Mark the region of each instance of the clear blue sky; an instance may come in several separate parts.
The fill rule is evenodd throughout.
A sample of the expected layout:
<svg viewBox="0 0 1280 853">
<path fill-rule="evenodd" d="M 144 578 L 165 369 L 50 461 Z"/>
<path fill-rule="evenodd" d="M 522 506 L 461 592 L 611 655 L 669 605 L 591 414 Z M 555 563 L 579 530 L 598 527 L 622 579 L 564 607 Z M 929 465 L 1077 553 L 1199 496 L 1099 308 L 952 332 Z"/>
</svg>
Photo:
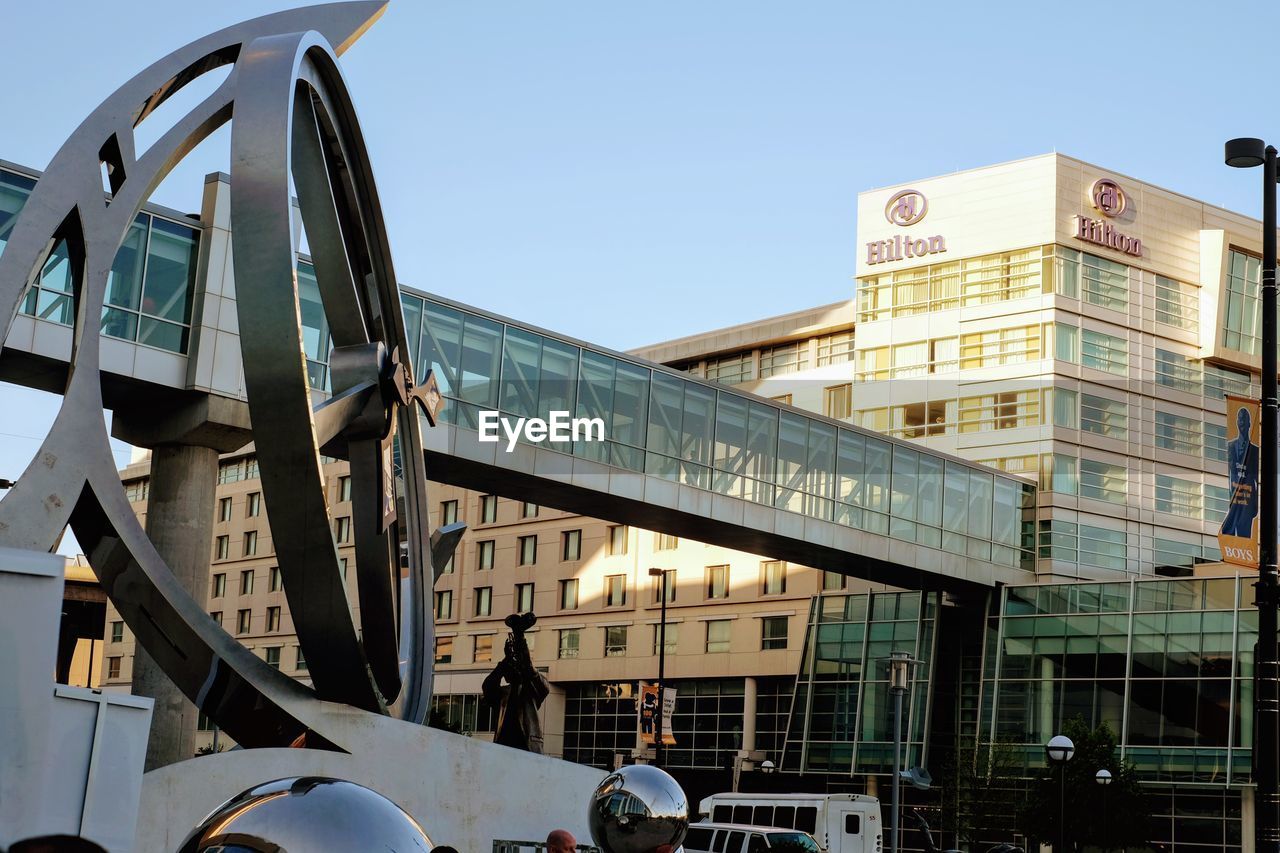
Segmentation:
<svg viewBox="0 0 1280 853">
<path fill-rule="evenodd" d="M 1266 113 L 1258 88 L 1274 89 L 1280 65 L 1271 59 L 1280 6 L 1258 1 L 1250 14 L 1228 18 L 1222 6 L 1193 3 L 917 3 L 909 7 L 830 0 L 703 0 L 697 3 L 398 1 L 343 59 L 376 168 L 401 281 L 591 341 L 621 349 L 852 296 L 856 194 L 862 189 L 1057 150 L 1250 214 L 1258 211 L 1258 180 L 1221 165 L 1222 140 L 1240 134 L 1280 139 L 1280 119 Z M 5 9 L 5 82 L 0 157 L 41 168 L 81 118 L 124 80 L 171 49 L 221 26 L 294 4 L 268 1 L 85 3 L 16 3 Z M 226 168 L 226 152 L 205 147 L 160 190 L 156 202 L 195 210 L 203 173 Z M 0 453 L 0 477 L 18 473 Z M 17 393 L 0 388 L 0 403 Z"/>
</svg>

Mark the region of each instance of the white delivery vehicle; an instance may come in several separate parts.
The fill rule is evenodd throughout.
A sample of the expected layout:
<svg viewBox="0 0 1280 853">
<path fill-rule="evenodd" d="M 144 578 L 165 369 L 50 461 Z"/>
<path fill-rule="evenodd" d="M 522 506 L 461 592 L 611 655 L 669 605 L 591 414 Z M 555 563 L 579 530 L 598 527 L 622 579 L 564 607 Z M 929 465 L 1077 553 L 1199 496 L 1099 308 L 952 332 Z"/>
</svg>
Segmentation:
<svg viewBox="0 0 1280 853">
<path fill-rule="evenodd" d="M 800 830 L 812 835 L 823 853 L 880 853 L 883 849 L 883 827 L 878 799 L 856 794 L 764 794 L 722 793 L 710 796 L 700 802 L 699 811 L 703 821 Z"/>
<path fill-rule="evenodd" d="M 808 833 L 793 829 L 710 822 L 703 822 L 690 825 L 682 846 L 683 853 L 821 853 L 815 841 Z"/>
</svg>

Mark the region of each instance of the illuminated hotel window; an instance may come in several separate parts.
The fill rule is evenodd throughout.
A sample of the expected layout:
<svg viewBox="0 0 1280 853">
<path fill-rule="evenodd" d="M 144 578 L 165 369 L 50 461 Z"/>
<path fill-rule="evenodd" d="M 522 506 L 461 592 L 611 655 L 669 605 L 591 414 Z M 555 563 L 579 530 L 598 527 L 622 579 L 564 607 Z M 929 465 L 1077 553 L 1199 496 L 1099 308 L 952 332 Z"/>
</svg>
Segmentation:
<svg viewBox="0 0 1280 853">
<path fill-rule="evenodd" d="M 1007 473 L 1017 474 L 1035 479 L 1038 475 L 1040 463 L 1040 458 L 1038 454 L 1027 455 L 979 460 L 975 460 L 976 464 L 992 467 Z"/>
<path fill-rule="evenodd" d="M 1126 339 L 1087 329 L 1082 331 L 1081 344 L 1081 365 L 1118 375 L 1126 375 L 1128 368 L 1128 345 Z"/>
<path fill-rule="evenodd" d="M 679 547 L 679 538 L 669 534 L 659 533 L 655 533 L 654 546 L 654 551 L 660 551 L 673 550 Z"/>
<path fill-rule="evenodd" d="M 458 521 L 458 500 L 448 500 L 440 502 L 440 524 L 445 525 L 452 524 Z"/>
<path fill-rule="evenodd" d="M 615 656 L 625 656 L 627 649 L 627 626 L 606 626 L 605 631 L 605 646 L 604 653 L 606 657 Z"/>
<path fill-rule="evenodd" d="M 486 617 L 491 615 L 492 611 L 492 587 L 478 587 L 475 589 L 474 604 L 474 615 L 478 617 Z"/>
<path fill-rule="evenodd" d="M 1100 461 L 1085 459 L 1081 459 L 1079 465 L 1079 497 L 1088 498 L 1123 504 L 1127 498 L 1127 471 L 1124 466 L 1105 463 Z"/>
<path fill-rule="evenodd" d="M 518 540 L 519 552 L 519 560 L 518 564 L 523 566 L 536 564 L 537 549 L 537 535 L 520 536 Z"/>
<path fill-rule="evenodd" d="M 1090 254 L 1063 247 L 1057 247 L 1055 251 L 1058 257 L 1057 268 L 1057 293 L 1113 310 L 1124 311 L 1128 303 L 1128 266 Z"/>
<path fill-rule="evenodd" d="M 722 357 L 717 359 L 708 359 L 706 363 L 705 379 L 731 385 L 741 383 L 755 378 L 754 371 L 754 359 L 751 351 Z"/>
<path fill-rule="evenodd" d="M 1037 360 L 1041 357 L 1041 325 L 1030 325 L 962 335 L 960 345 L 960 365 L 963 370 L 992 366 L 1019 363 Z"/>
<path fill-rule="evenodd" d="M 604 579 L 604 606 L 609 607 L 620 607 L 626 605 L 626 575 L 608 575 Z"/>
<path fill-rule="evenodd" d="M 493 495 L 485 495 L 480 497 L 481 505 L 481 523 L 492 523 L 496 521 L 497 497 Z"/>
<path fill-rule="evenodd" d="M 533 611 L 534 603 L 534 583 L 522 583 L 515 585 L 515 609 L 517 613 L 528 613 Z"/>
<path fill-rule="evenodd" d="M 725 565 L 707 567 L 706 571 L 707 581 L 707 599 L 712 600 L 728 598 L 729 584 L 729 566 Z"/>
<path fill-rule="evenodd" d="M 1157 474 L 1155 481 L 1155 511 L 1193 518 L 1201 518 L 1203 514 L 1201 488 L 1199 483 L 1170 476 Z"/>
<path fill-rule="evenodd" d="M 894 435 L 910 438 L 947 434 L 951 433 L 956 421 L 957 401 L 951 400 L 912 403 L 891 408 L 891 420 L 893 427 L 889 432 Z"/>
<path fill-rule="evenodd" d="M 560 581 L 560 609 L 565 610 L 575 610 L 578 606 L 578 587 L 579 581 L 575 578 L 565 579 Z"/>
<path fill-rule="evenodd" d="M 794 372 L 804 369 L 808 366 L 808 341 L 799 341 L 760 350 L 760 377 L 762 378 Z"/>
<path fill-rule="evenodd" d="M 663 570 L 661 575 L 653 578 L 653 603 L 658 604 L 662 603 L 663 590 L 665 585 L 667 604 L 676 602 L 677 586 L 676 570 Z"/>
<path fill-rule="evenodd" d="M 828 417 L 839 419 L 849 418 L 851 414 L 852 396 L 852 384 L 847 384 L 828 387 L 824 389 L 824 414 Z"/>
<path fill-rule="evenodd" d="M 762 595 L 781 595 L 786 593 L 786 563 L 781 561 L 766 561 L 761 564 L 762 590 Z"/>
<path fill-rule="evenodd" d="M 1156 322 L 1194 332 L 1197 328 L 1199 320 L 1199 293 L 1196 287 L 1157 275 L 1155 279 L 1155 318 Z"/>
<path fill-rule="evenodd" d="M 580 629 L 561 629 L 559 633 L 558 656 L 561 659 L 569 659 L 578 657 L 580 648 Z"/>
<path fill-rule="evenodd" d="M 770 397 L 770 399 L 784 405 L 791 405 L 793 394 L 786 394 L 778 395 Z"/>
<path fill-rule="evenodd" d="M 474 646 L 473 661 L 476 663 L 483 663 L 492 662 L 494 635 L 488 634 L 486 635 L 477 635 L 474 639 Z"/>
<path fill-rule="evenodd" d="M 453 647 L 454 641 L 454 637 L 437 637 L 435 643 L 435 664 L 447 664 L 452 663 Z"/>
<path fill-rule="evenodd" d="M 824 570 L 822 574 L 822 591 L 837 591 L 846 589 L 847 580 L 846 576 L 840 573 Z"/>
<path fill-rule="evenodd" d="M 494 540 L 486 540 L 477 542 L 477 566 L 479 570 L 489 570 L 493 568 L 494 564 L 495 543 Z"/>
<path fill-rule="evenodd" d="M 1027 426 L 1035 426 L 1041 424 L 1039 392 L 1032 391 L 1007 392 L 964 398 L 959 401 L 959 432 L 964 433 L 984 432 L 994 429 L 1008 429 Z"/>
<path fill-rule="evenodd" d="M 1155 415 L 1155 447 L 1189 455 L 1200 455 L 1202 450 L 1202 437 L 1201 426 L 1199 421 L 1165 412 L 1157 411 Z"/>
<path fill-rule="evenodd" d="M 903 378 L 926 375 L 928 371 L 928 341 L 920 341 L 911 343 L 894 345 L 892 349 L 892 378 Z"/>
<path fill-rule="evenodd" d="M 852 360 L 854 351 L 854 333 L 850 331 L 821 336 L 817 340 L 817 367 L 844 363 Z"/>
<path fill-rule="evenodd" d="M 731 620 L 711 620 L 706 622 L 706 644 L 705 649 L 707 653 L 717 653 L 728 652 L 730 648 Z"/>
<path fill-rule="evenodd" d="M 1083 393 L 1080 397 L 1080 427 L 1082 431 L 1094 433 L 1110 438 L 1123 439 L 1127 436 L 1127 403 Z"/>
<path fill-rule="evenodd" d="M 885 380 L 890 378 L 890 347 L 885 347 L 863 349 L 857 353 L 857 369 L 856 378 L 858 382 L 864 382 Z"/>
<path fill-rule="evenodd" d="M 1074 363 L 1079 363 L 1079 329 L 1075 326 L 1059 322 L 1055 324 L 1045 324 L 1051 328 L 1054 339 L 1054 357 L 1058 360 Z"/>
<path fill-rule="evenodd" d="M 442 620 L 452 618 L 452 606 L 453 594 L 451 590 L 444 590 L 435 592 L 435 617 Z"/>
<path fill-rule="evenodd" d="M 580 559 L 581 555 L 581 529 L 562 531 L 562 561 L 576 561 Z"/>
<path fill-rule="evenodd" d="M 1047 272 L 1052 261 L 1052 247 L 1036 247 L 1023 251 L 997 254 L 863 277 L 857 283 L 858 323 L 947 310 L 960 306 L 984 304 L 1036 295 L 1043 292 Z"/>
<path fill-rule="evenodd" d="M 1233 249 L 1229 251 L 1227 278 L 1226 310 L 1224 315 L 1223 344 L 1225 348 L 1248 354 L 1258 354 L 1261 315 L 1259 297 L 1261 263 L 1259 259 Z"/>
<path fill-rule="evenodd" d="M 1078 392 L 1063 388 L 1052 388 L 1045 392 L 1050 396 L 1052 407 L 1052 422 L 1054 426 L 1072 429 L 1079 429 L 1078 410 Z"/>
</svg>

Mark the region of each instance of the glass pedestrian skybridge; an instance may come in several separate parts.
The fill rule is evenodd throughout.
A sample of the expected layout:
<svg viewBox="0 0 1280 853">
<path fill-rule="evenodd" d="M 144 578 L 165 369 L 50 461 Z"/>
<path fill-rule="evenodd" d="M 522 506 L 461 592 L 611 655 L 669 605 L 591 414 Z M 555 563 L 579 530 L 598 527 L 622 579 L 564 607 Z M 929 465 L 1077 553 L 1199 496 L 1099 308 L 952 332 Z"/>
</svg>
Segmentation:
<svg viewBox="0 0 1280 853">
<path fill-rule="evenodd" d="M 673 369 L 557 335 L 425 293 L 402 288 L 402 304 L 418 376 L 433 370 L 446 400 L 440 427 L 427 433 L 430 478 L 577 512 L 901 586 L 928 588 L 1025 581 L 1033 567 L 1035 486 L 1025 480 L 681 373 Z M 480 442 L 480 412 L 496 411 L 513 424 L 518 418 L 550 418 L 552 411 L 604 421 L 605 440 L 531 443 L 522 437 L 509 453 L 506 434 L 496 442 Z"/>
</svg>

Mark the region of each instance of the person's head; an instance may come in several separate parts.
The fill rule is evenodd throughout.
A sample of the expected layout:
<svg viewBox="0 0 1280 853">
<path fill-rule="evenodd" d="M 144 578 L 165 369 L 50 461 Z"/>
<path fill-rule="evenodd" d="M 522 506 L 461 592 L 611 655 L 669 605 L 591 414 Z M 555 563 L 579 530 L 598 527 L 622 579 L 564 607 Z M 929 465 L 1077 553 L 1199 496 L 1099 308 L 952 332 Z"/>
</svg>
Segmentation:
<svg viewBox="0 0 1280 853">
<path fill-rule="evenodd" d="M 577 845 L 576 839 L 568 830 L 557 829 L 550 832 L 546 840 L 546 847 L 547 853 L 574 853 Z"/>
<path fill-rule="evenodd" d="M 1247 438 L 1251 430 L 1251 416 L 1248 409 L 1243 407 L 1238 410 L 1237 419 L 1237 426 L 1239 434 L 1242 438 Z"/>
<path fill-rule="evenodd" d="M 456 848 L 449 846 L 437 846 L 433 848 L 432 853 L 459 853 Z"/>
</svg>

